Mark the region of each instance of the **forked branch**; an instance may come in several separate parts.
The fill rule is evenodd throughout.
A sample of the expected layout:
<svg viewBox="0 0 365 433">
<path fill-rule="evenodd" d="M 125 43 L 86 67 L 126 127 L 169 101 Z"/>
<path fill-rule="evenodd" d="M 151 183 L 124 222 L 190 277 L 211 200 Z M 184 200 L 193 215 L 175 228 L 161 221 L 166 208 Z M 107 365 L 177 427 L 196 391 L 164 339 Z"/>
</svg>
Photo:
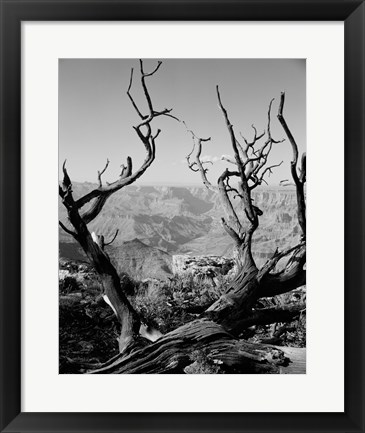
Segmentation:
<svg viewBox="0 0 365 433">
<path fill-rule="evenodd" d="M 133 127 L 137 135 L 144 145 L 146 152 L 145 160 L 139 168 L 133 172 L 132 158 L 128 156 L 126 161 L 126 165 L 122 164 L 119 179 L 103 186 L 101 177 L 105 172 L 109 164 L 108 160 L 103 170 L 98 172 L 98 176 L 99 186 L 82 197 L 75 202 L 77 209 L 81 210 L 87 203 L 94 201 L 89 209 L 82 214 L 83 220 L 87 223 L 91 222 L 101 211 L 109 196 L 120 189 L 136 181 L 147 169 L 151 165 L 155 158 L 156 140 L 161 131 L 159 128 L 156 132 L 152 132 L 152 123 L 155 117 L 163 115 L 168 115 L 170 117 L 176 118 L 170 115 L 171 109 L 166 109 L 159 111 L 155 111 L 153 107 L 152 102 L 146 83 L 146 79 L 154 74 L 161 65 L 161 61 L 151 73 L 145 73 L 143 67 L 143 60 L 140 61 L 141 84 L 148 107 L 148 114 L 143 114 L 134 100 L 131 93 L 131 89 L 133 82 L 133 70 L 132 68 L 127 94 L 137 114 L 142 121 Z M 59 192 L 63 200 L 67 197 L 69 185 L 71 183 L 69 177 L 64 175 L 63 189 Z"/>
<path fill-rule="evenodd" d="M 115 234 L 113 238 L 108 242 L 104 243 L 104 246 L 108 246 L 112 244 L 116 238 L 119 232 L 119 229 L 117 229 Z"/>
<path fill-rule="evenodd" d="M 99 187 L 102 187 L 102 180 L 101 178 L 102 176 L 105 172 L 108 167 L 109 163 L 109 159 L 108 158 L 106 164 L 104 168 L 101 172 L 99 171 L 98 170 L 98 175 Z"/>
<path fill-rule="evenodd" d="M 267 130 L 259 135 L 256 128 L 253 124 L 254 136 L 250 143 L 241 133 L 244 143 L 241 144 L 237 138 L 227 110 L 223 104 L 218 85 L 216 88 L 218 105 L 223 115 L 228 132 L 233 152 L 233 158 L 225 155 L 220 158 L 232 164 L 236 167 L 232 171 L 227 168 L 217 180 L 218 189 L 208 180 L 207 175 L 206 161 L 202 160 L 202 143 L 209 140 L 198 137 L 192 131 L 187 128 L 193 139 L 193 149 L 186 157 L 190 170 L 200 173 L 204 185 L 209 189 L 218 193 L 227 218 L 222 218 L 222 224 L 227 233 L 231 236 L 237 245 L 245 242 L 249 244 L 251 238 L 259 223 L 258 218 L 263 212 L 254 205 L 251 195 L 251 191 L 265 180 L 265 176 L 272 173 L 273 168 L 280 166 L 282 162 L 267 167 L 267 163 L 273 144 L 280 143 L 284 140 L 274 140 L 271 134 L 271 112 L 273 100 L 269 102 Z M 243 224 L 236 211 L 233 202 L 236 198 L 240 199 L 249 225 Z M 254 148 L 267 133 L 267 137 L 263 145 L 259 148 Z M 231 185 L 230 178 L 237 179 L 237 185 Z"/>
<path fill-rule="evenodd" d="M 202 143 L 210 141 L 212 137 L 203 138 L 196 136 L 194 132 L 188 128 L 184 120 L 183 123 L 188 133 L 190 133 L 192 137 L 193 143 L 193 147 L 190 153 L 186 157 L 189 169 L 192 171 L 200 173 L 202 181 L 206 188 L 212 191 L 217 191 L 217 187 L 213 186 L 208 179 L 207 175 L 208 169 L 204 168 L 204 164 L 210 163 L 213 164 L 212 161 L 202 161 L 201 157 L 202 149 Z M 191 158 L 195 150 L 196 148 L 196 152 L 195 156 L 194 161 L 191 161 Z"/>
<path fill-rule="evenodd" d="M 301 228 L 303 240 L 306 236 L 306 207 L 304 186 L 306 182 L 306 155 L 304 152 L 301 159 L 300 175 L 298 175 L 297 167 L 299 154 L 298 149 L 296 141 L 288 126 L 283 114 L 285 101 L 285 94 L 286 93 L 282 92 L 277 117 L 283 128 L 291 144 L 292 150 L 291 172 L 294 183 L 296 187 L 297 203 L 297 209 L 298 221 Z"/>
<path fill-rule="evenodd" d="M 103 288 L 104 294 L 112 306 L 121 326 L 120 335 L 118 339 L 120 351 L 125 353 L 131 346 L 136 347 L 139 343 L 140 317 L 128 300 L 121 286 L 121 281 L 116 269 L 111 262 L 108 255 L 104 250 L 105 245 L 110 245 L 116 238 L 119 231 L 117 230 L 114 236 L 109 242 L 105 243 L 103 236 L 88 232 L 87 224 L 99 214 L 109 196 L 125 186 L 134 182 L 142 175 L 155 159 L 156 139 L 161 132 L 158 128 L 156 132 L 152 130 L 152 123 L 155 117 L 169 114 L 171 110 L 165 109 L 159 112 L 154 110 L 146 83 L 146 78 L 151 76 L 161 67 L 161 61 L 151 73 L 144 73 L 143 62 L 140 60 L 141 83 L 148 106 L 148 113 L 144 115 L 135 102 L 131 94 L 131 90 L 133 79 L 133 71 L 132 69 L 127 94 L 141 121 L 133 128 L 146 149 L 146 156 L 144 161 L 138 169 L 134 171 L 131 157 L 127 157 L 126 164 L 121 166 L 120 178 L 113 182 L 103 186 L 102 177 L 109 165 L 108 159 L 105 166 L 98 174 L 98 187 L 76 201 L 73 197 L 71 180 L 67 172 L 65 160 L 62 168 L 63 172 L 63 180 L 59 188 L 59 194 L 65 207 L 66 207 L 69 220 L 75 230 L 74 232 L 69 229 L 60 221 L 60 226 L 68 233 L 76 238 L 99 275 Z M 90 208 L 80 215 L 81 208 L 91 202 Z"/>
</svg>

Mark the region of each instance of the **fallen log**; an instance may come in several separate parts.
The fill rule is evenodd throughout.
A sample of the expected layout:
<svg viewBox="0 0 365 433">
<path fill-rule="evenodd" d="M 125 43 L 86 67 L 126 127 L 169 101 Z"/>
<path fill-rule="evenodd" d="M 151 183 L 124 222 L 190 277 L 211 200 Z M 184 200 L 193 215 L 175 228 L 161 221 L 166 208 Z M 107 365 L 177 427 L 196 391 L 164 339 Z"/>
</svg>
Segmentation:
<svg viewBox="0 0 365 433">
<path fill-rule="evenodd" d="M 235 338 L 216 323 L 205 319 L 199 319 L 182 326 L 164 336 L 155 342 L 142 348 L 129 348 L 128 353 L 121 353 L 105 366 L 88 372 L 92 374 L 151 374 L 184 373 L 184 368 L 193 363 L 192 354 L 197 351 L 201 351 L 212 364 L 218 364 L 225 372 L 236 373 L 280 373 L 280 367 L 289 364 L 290 360 L 280 348 L 252 343 Z"/>
</svg>

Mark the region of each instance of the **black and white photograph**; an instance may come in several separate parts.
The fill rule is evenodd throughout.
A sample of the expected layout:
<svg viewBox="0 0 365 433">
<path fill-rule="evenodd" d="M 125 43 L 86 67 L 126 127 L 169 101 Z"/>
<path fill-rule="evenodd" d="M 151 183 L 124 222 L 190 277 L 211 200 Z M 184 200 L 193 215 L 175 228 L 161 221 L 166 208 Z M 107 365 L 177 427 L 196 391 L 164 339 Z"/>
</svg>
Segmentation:
<svg viewBox="0 0 365 433">
<path fill-rule="evenodd" d="M 306 59 L 202 59 L 93 59 L 63 58 L 58 62 L 59 219 L 59 374 L 306 374 Z"/>
</svg>

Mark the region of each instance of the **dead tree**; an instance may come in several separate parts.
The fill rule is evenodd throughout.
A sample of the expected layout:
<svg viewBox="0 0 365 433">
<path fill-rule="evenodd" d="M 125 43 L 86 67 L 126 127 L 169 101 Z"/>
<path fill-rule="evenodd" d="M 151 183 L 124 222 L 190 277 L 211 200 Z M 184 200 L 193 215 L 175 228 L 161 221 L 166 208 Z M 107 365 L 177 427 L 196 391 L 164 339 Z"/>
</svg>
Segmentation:
<svg viewBox="0 0 365 433">
<path fill-rule="evenodd" d="M 127 165 L 123 168 L 119 179 L 103 187 L 101 177 L 107 166 L 98 174 L 99 186 L 78 200 L 73 199 L 72 184 L 64 163 L 63 168 L 63 182 L 59 189 L 59 193 L 66 208 L 72 230 L 60 222 L 61 227 L 79 242 L 100 277 L 103 289 L 121 324 L 121 331 L 119 339 L 120 353 L 103 365 L 94 366 L 90 373 L 182 373 L 185 367 L 192 363 L 190 356 L 196 350 L 202 350 L 210 360 L 219 364 L 232 371 L 243 373 L 276 373 L 289 361 L 283 352 L 276 347 L 250 343 L 239 338 L 240 331 L 254 323 L 270 323 L 285 320 L 298 312 L 298 306 L 282 309 L 263 309 L 257 312 L 253 308 L 253 298 L 257 299 L 261 296 L 268 296 L 267 292 L 280 292 L 278 287 L 288 281 L 290 272 L 282 274 L 274 274 L 270 273 L 282 257 L 291 255 L 291 273 L 294 274 L 296 258 L 303 247 L 303 243 L 289 251 L 278 253 L 259 271 L 255 265 L 251 253 L 251 241 L 253 233 L 258 224 L 259 210 L 252 204 L 248 187 L 248 169 L 252 172 L 251 178 L 255 178 L 258 185 L 261 179 L 256 168 L 256 161 L 262 162 L 273 142 L 269 142 L 263 150 L 256 156 L 257 160 L 242 162 L 235 140 L 237 170 L 235 176 L 245 181 L 244 185 L 239 186 L 238 193 L 244 197 L 249 226 L 246 230 L 240 229 L 241 225 L 234 225 L 238 218 L 224 220 L 225 227 L 235 238 L 243 240 L 238 243 L 242 270 L 229 291 L 203 313 L 201 317 L 172 331 L 153 342 L 147 340 L 141 337 L 141 320 L 126 296 L 115 268 L 99 242 L 94 242 L 87 226 L 100 212 L 109 196 L 125 186 L 132 183 L 145 172 L 155 158 L 155 141 L 160 132 L 153 133 L 151 125 L 155 118 L 162 115 L 173 117 L 168 109 L 155 112 L 146 84 L 146 78 L 154 74 L 160 67 L 160 62 L 153 72 L 145 74 L 141 60 L 140 65 L 141 83 L 147 103 L 148 111 L 147 115 L 142 114 L 130 93 L 133 76 L 132 72 L 127 94 L 140 119 L 140 123 L 134 129 L 145 147 L 147 155 L 143 165 L 133 173 L 131 158 L 127 157 Z M 229 206 L 229 180 L 232 175 L 227 169 L 219 179 L 223 198 Z M 201 143 L 205 140 L 199 139 L 196 164 L 203 177 L 203 181 L 207 181 L 203 165 L 200 161 Z M 235 137 L 226 112 L 221 104 L 231 138 Z M 92 206 L 81 214 L 81 209 L 90 201 Z M 233 312 L 232 317 L 227 317 Z"/>
<path fill-rule="evenodd" d="M 270 259 L 260 268 L 256 265 L 252 252 L 253 236 L 259 225 L 259 219 L 263 212 L 254 203 L 251 192 L 265 181 L 265 176 L 282 163 L 268 166 L 268 158 L 274 145 L 282 145 L 283 140 L 275 140 L 271 133 L 271 113 L 273 100 L 269 103 L 267 129 L 260 135 L 252 124 L 254 135 L 251 142 L 241 135 L 239 140 L 223 104 L 218 87 L 216 87 L 218 103 L 223 115 L 233 153 L 233 159 L 226 157 L 221 158 L 232 164 L 233 168 L 226 168 L 218 179 L 217 184 L 213 185 L 208 179 L 206 163 L 201 158 L 203 144 L 211 138 L 199 138 L 190 130 L 194 143 L 193 150 L 187 157 L 189 167 L 192 171 L 200 173 L 204 186 L 218 194 L 225 216 L 221 221 L 225 230 L 232 239 L 236 250 L 237 274 L 225 294 L 206 310 L 204 316 L 222 325 L 230 332 L 238 334 L 249 325 L 271 323 L 289 320 L 306 307 L 302 304 L 295 304 L 280 308 L 255 309 L 254 305 L 261 297 L 270 297 L 288 292 L 305 284 L 306 280 L 306 272 L 304 268 L 306 259 L 305 230 L 305 215 L 306 209 L 304 187 L 306 180 L 305 153 L 302 158 L 300 171 L 298 175 L 298 148 L 294 138 L 286 122 L 283 113 L 285 96 L 282 92 L 277 116 L 292 146 L 291 172 L 296 189 L 298 219 L 302 234 L 299 244 L 282 251 L 275 251 Z M 287 260 L 284 269 L 276 271 L 279 260 Z M 237 212 L 236 198 L 243 210 L 242 215 Z"/>
<path fill-rule="evenodd" d="M 131 94 L 133 80 L 133 70 L 132 68 L 127 94 L 140 120 L 134 129 L 138 137 L 145 147 L 146 155 L 144 162 L 138 169 L 133 170 L 131 157 L 127 157 L 126 165 L 122 165 L 119 179 L 103 186 L 102 176 L 108 167 L 108 160 L 103 170 L 97 173 L 99 186 L 75 201 L 73 196 L 71 180 L 66 169 L 66 160 L 63 165 L 63 180 L 59 188 L 59 194 L 66 209 L 71 229 L 60 221 L 59 225 L 79 243 L 98 274 L 103 288 L 104 294 L 112 306 L 117 316 L 121 326 L 121 331 L 119 339 L 119 346 L 120 352 L 125 351 L 130 344 L 134 345 L 139 341 L 140 319 L 125 295 L 118 273 L 104 250 L 105 243 L 103 238 L 89 232 L 87 225 L 96 218 L 111 195 L 126 186 L 131 184 L 144 174 L 155 158 L 155 152 L 156 140 L 161 131 L 152 132 L 152 124 L 157 116 L 171 116 L 171 109 L 165 109 L 158 111 L 153 107 L 152 100 L 146 84 L 147 79 L 155 74 L 161 66 L 161 62 L 158 62 L 157 66 L 153 71 L 148 73 L 144 71 L 143 61 L 140 61 L 140 82 L 147 105 L 147 113 L 143 115 Z M 83 211 L 84 206 L 90 204 L 87 210 Z"/>
<path fill-rule="evenodd" d="M 184 325 L 165 335 L 154 343 L 132 353 L 127 356 L 119 355 L 93 373 L 164 373 L 183 372 L 183 367 L 191 363 L 189 356 L 194 350 L 203 350 L 208 359 L 222 365 L 231 372 L 250 373 L 278 373 L 281 367 L 289 361 L 284 353 L 274 346 L 249 343 L 239 337 L 243 330 L 253 325 L 262 325 L 279 322 L 289 322 L 301 314 L 305 307 L 303 303 L 298 303 L 268 308 L 254 308 L 258 299 L 287 292 L 305 284 L 305 230 L 299 244 L 280 252 L 276 251 L 271 258 L 259 269 L 254 261 L 251 248 L 254 233 L 259 224 L 259 217 L 263 212 L 252 202 L 251 191 L 263 182 L 265 175 L 275 166 L 267 166 L 267 160 L 272 147 L 281 143 L 272 138 L 270 128 L 272 101 L 269 106 L 266 139 L 263 145 L 257 149 L 256 144 L 266 134 L 258 134 L 254 127 L 254 138 L 251 143 L 244 139 L 244 145 L 239 143 L 222 102 L 217 88 L 218 101 L 226 123 L 234 154 L 234 170 L 226 169 L 219 178 L 216 187 L 208 181 L 206 163 L 201 160 L 202 144 L 210 140 L 199 138 L 191 131 L 194 141 L 193 151 L 187 157 L 190 169 L 199 172 L 206 187 L 215 191 L 219 194 L 226 216 L 222 221 L 223 226 L 235 243 L 237 249 L 238 273 L 228 290 L 202 314 L 200 318 Z M 283 116 L 284 94 L 282 94 L 278 116 L 289 138 L 293 148 L 292 173 L 297 173 L 297 147 Z M 305 155 L 300 173 L 297 177 L 302 186 L 297 189 L 298 200 L 303 206 L 298 207 L 298 218 L 305 223 L 304 185 L 305 181 Z M 242 203 L 246 222 L 240 219 L 233 204 L 234 197 L 238 197 Z M 287 259 L 286 267 L 279 272 L 275 272 L 278 261 Z M 231 177 L 239 181 L 237 187 L 230 183 Z"/>
</svg>

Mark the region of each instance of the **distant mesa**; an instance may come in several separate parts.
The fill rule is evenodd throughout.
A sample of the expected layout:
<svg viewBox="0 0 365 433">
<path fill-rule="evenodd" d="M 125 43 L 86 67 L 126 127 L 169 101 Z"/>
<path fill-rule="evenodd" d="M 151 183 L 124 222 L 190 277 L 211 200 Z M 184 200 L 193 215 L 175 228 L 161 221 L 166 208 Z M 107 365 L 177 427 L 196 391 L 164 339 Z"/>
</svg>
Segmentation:
<svg viewBox="0 0 365 433">
<path fill-rule="evenodd" d="M 136 246 L 139 245 L 142 247 L 147 247 L 148 249 L 148 245 L 144 244 L 140 239 L 136 238 L 133 239 L 129 241 L 124 242 L 124 244 L 125 246 L 136 245 Z"/>
<path fill-rule="evenodd" d="M 172 275 L 172 258 L 170 254 L 158 248 L 149 246 L 147 245 L 137 238 L 130 241 L 127 241 L 117 247 L 110 246 L 108 252 L 117 268 L 117 272 L 124 272 L 136 280 L 142 280 L 146 278 L 152 278 L 161 280 L 165 280 Z"/>
</svg>

